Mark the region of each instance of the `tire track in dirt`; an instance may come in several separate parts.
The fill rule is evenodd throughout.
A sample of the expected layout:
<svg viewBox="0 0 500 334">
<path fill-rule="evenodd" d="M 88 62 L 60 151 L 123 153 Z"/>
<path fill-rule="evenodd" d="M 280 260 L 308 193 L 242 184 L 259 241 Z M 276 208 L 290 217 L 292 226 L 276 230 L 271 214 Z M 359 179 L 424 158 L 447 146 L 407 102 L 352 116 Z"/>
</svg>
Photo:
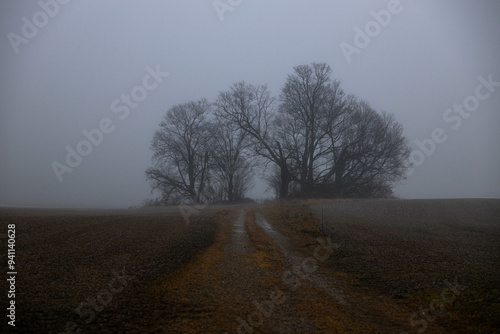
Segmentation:
<svg viewBox="0 0 500 334">
<path fill-rule="evenodd" d="M 335 251 L 325 262 L 318 261 L 317 271 L 312 270 L 311 278 L 304 274 L 304 270 L 294 269 L 294 254 L 296 258 L 312 257 L 319 237 L 323 237 L 321 231 L 321 225 L 308 209 L 300 206 L 285 205 L 269 206 L 261 208 L 272 225 L 264 218 L 260 223 L 278 245 L 285 258 L 289 258 L 289 265 L 300 279 L 301 286 L 294 294 L 303 290 L 309 290 L 303 296 L 304 300 L 312 300 L 309 304 L 304 303 L 304 311 L 310 314 L 319 314 L 326 309 L 331 313 L 326 319 L 327 330 L 322 328 L 318 332 L 333 333 L 398 333 L 408 329 L 408 315 L 414 310 L 405 303 L 382 294 L 377 290 L 365 285 L 360 285 L 357 279 L 348 273 L 336 270 L 336 259 L 337 253 L 343 246 L 342 244 L 338 251 L 336 244 L 331 244 Z M 342 304 L 338 300 L 327 293 L 328 287 L 332 285 L 341 293 L 346 303 Z M 337 241 L 337 236 L 330 236 Z M 326 287 L 320 282 L 326 282 Z M 428 330 L 430 334 L 436 332 Z"/>
<path fill-rule="evenodd" d="M 245 214 L 244 210 L 232 210 L 231 212 L 219 213 L 216 217 L 218 228 L 215 242 L 192 261 L 173 274 L 155 283 L 147 292 L 147 298 L 158 298 L 156 305 L 161 304 L 163 309 L 157 311 L 155 329 L 159 332 L 176 333 L 246 333 L 255 328 L 254 333 L 265 332 L 277 332 L 270 328 L 275 322 L 266 320 L 257 308 L 271 298 L 274 287 L 280 284 L 279 274 L 283 269 L 283 260 L 270 253 L 253 228 L 248 226 L 254 215 Z M 252 212 L 248 208 L 245 212 Z"/>
<path fill-rule="evenodd" d="M 330 277 L 314 272 L 301 272 L 306 276 L 292 275 L 295 266 L 303 264 L 306 259 L 289 246 L 287 239 L 279 233 L 259 214 L 255 215 L 253 208 L 237 209 L 216 214 L 217 231 L 214 243 L 177 271 L 155 282 L 144 292 L 142 299 L 149 302 L 151 308 L 150 325 L 146 326 L 149 332 L 168 333 L 359 333 L 395 332 L 381 330 L 380 323 L 374 323 L 370 317 L 363 319 L 351 304 L 351 299 L 345 298 L 342 291 Z"/>
<path fill-rule="evenodd" d="M 376 333 L 380 326 L 365 320 L 361 321 L 359 315 L 352 310 L 356 306 L 347 305 L 336 284 L 332 283 L 330 276 L 323 276 L 313 270 L 306 270 L 313 258 L 305 258 L 289 247 L 288 240 L 273 228 L 258 212 L 256 218 L 249 221 L 248 226 L 250 239 L 257 245 L 257 250 L 262 249 L 266 255 L 280 259 L 281 265 L 279 270 L 274 270 L 273 276 L 278 279 L 274 281 L 274 292 L 280 296 L 280 301 L 271 307 L 269 300 L 265 302 L 273 312 L 263 313 L 264 324 L 258 327 L 254 326 L 251 331 L 267 333 Z M 326 250 L 327 244 L 318 243 L 318 249 Z M 322 252 L 318 259 L 324 258 L 328 253 Z M 241 333 L 251 333 L 250 330 Z"/>
<path fill-rule="evenodd" d="M 260 213 L 256 213 L 256 222 L 273 241 L 279 248 L 281 253 L 291 267 L 293 272 L 297 272 L 297 274 L 308 280 L 317 288 L 323 291 L 336 300 L 341 305 L 346 305 L 348 304 L 342 291 L 335 281 L 330 278 L 326 279 L 320 276 L 314 275 L 308 275 L 307 271 L 314 269 L 314 263 L 321 259 L 316 259 L 306 258 L 291 251 L 286 238 L 274 229 L 264 217 Z M 330 243 L 325 239 L 323 246 L 326 246 L 330 248 L 329 252 L 333 253 L 333 249 L 339 248 L 339 244 Z M 313 268 L 305 268 L 308 264 L 308 262 L 312 262 Z M 317 246 L 322 247 L 322 246 L 319 242 Z"/>
<path fill-rule="evenodd" d="M 279 248 L 255 221 L 253 209 L 247 208 L 244 210 L 228 212 L 217 216 L 218 231 L 215 242 L 192 261 L 176 272 L 153 285 L 146 295 L 159 297 L 157 304 L 163 305 L 160 310 L 156 305 L 156 323 L 154 327 L 158 332 L 177 333 L 309 333 L 314 332 L 333 333 L 331 316 L 332 308 L 325 305 L 336 305 L 335 301 L 323 292 L 311 288 L 306 284 L 297 291 L 293 291 L 281 280 L 288 267 L 287 262 L 281 254 Z"/>
</svg>

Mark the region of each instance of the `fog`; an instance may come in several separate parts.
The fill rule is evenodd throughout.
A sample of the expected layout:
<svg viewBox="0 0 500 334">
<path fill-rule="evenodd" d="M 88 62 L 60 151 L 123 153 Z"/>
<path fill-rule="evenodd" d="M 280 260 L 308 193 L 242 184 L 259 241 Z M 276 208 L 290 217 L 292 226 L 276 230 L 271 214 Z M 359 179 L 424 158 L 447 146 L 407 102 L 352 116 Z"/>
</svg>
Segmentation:
<svg viewBox="0 0 500 334">
<path fill-rule="evenodd" d="M 233 83 L 242 80 L 252 84 L 267 84 L 276 97 L 294 66 L 323 61 L 332 67 L 334 79 L 341 80 L 343 89 L 368 101 L 374 109 L 395 114 L 411 144 L 414 169 L 395 189 L 395 194 L 404 198 L 500 197 L 500 112 L 500 19 L 500 3 L 496 1 L 394 1 L 267 1 L 263 0 L 177 1 L 93 1 L 44 0 L 40 2 L 3 1 L 0 5 L 0 60 L 0 205 L 55 207 L 125 207 L 137 205 L 151 194 L 144 172 L 151 162 L 150 141 L 163 115 L 173 105 L 203 98 L 212 101 Z M 59 178 L 53 168 L 54 161 L 67 166 L 68 145 L 73 151 L 92 129 L 99 129 L 103 136 L 94 136 L 95 146 L 79 148 L 87 153 Z M 258 178 L 249 197 L 260 198 L 273 196 Z"/>
</svg>

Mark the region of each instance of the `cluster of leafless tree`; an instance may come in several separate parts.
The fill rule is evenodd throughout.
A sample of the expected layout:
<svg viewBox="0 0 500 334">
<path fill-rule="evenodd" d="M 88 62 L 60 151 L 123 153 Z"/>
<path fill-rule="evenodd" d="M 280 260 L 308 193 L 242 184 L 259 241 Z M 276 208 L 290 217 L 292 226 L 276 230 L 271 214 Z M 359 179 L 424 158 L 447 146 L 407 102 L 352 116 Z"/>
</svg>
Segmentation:
<svg viewBox="0 0 500 334">
<path fill-rule="evenodd" d="M 196 203 L 218 201 L 240 201 L 252 185 L 253 173 L 258 163 L 262 167 L 267 181 L 278 197 L 379 197 L 391 195 L 394 184 L 402 179 L 408 166 L 409 147 L 402 128 L 393 115 L 375 112 L 366 102 L 344 92 L 339 81 L 331 79 L 332 70 L 327 64 L 314 63 L 295 67 L 294 73 L 288 76 L 279 98 L 273 97 L 266 85 L 256 86 L 241 82 L 233 84 L 227 91 L 221 92 L 214 103 L 201 100 L 172 107 L 166 114 L 154 136 L 151 147 L 154 153 L 152 166 L 145 172 L 153 188 L 162 191 L 162 202 L 174 203 L 189 200 Z"/>
</svg>

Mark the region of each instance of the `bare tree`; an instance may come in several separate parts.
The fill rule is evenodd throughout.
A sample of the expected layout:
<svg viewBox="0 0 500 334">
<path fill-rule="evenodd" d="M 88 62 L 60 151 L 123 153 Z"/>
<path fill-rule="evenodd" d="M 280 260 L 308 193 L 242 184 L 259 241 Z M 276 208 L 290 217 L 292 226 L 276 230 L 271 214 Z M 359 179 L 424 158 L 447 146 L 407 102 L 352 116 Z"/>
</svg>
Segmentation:
<svg viewBox="0 0 500 334">
<path fill-rule="evenodd" d="M 282 120 L 281 125 L 287 129 L 283 131 L 287 139 L 287 150 L 293 154 L 292 174 L 295 181 L 299 183 L 301 196 L 309 196 L 315 192 L 316 185 L 320 183 L 328 164 L 328 157 L 331 153 L 331 140 L 350 109 L 354 97 L 347 96 L 341 88 L 339 81 L 332 81 L 330 77 L 332 70 L 326 63 L 314 63 L 310 65 L 302 65 L 294 68 L 294 74 L 288 76 L 280 97 L 281 101 L 280 110 Z"/>
<path fill-rule="evenodd" d="M 167 112 L 154 135 L 151 146 L 153 153 L 152 162 L 153 166 L 146 171 L 147 178 L 151 183 L 153 190 L 157 189 L 169 196 L 177 197 L 197 203 L 204 201 L 203 195 L 209 185 L 210 164 L 212 144 L 212 138 L 207 117 L 210 111 L 210 103 L 203 99 L 195 102 L 191 102 L 174 106 Z"/>
<path fill-rule="evenodd" d="M 211 106 L 206 100 L 175 106 L 168 112 L 155 135 L 151 146 L 154 152 L 153 165 L 146 173 L 154 188 L 162 191 L 162 199 L 169 201 L 191 200 L 195 202 L 211 200 L 223 200 L 234 201 L 242 198 L 251 185 L 252 171 L 251 161 L 256 157 L 263 159 L 265 168 L 271 166 L 266 179 L 280 198 L 295 196 L 387 196 L 391 194 L 393 185 L 403 178 L 405 170 L 409 167 L 408 160 L 410 150 L 402 128 L 393 115 L 377 112 L 365 102 L 345 93 L 337 80 L 331 80 L 332 69 L 326 64 L 315 63 L 295 67 L 293 74 L 289 75 L 281 92 L 279 106 L 266 86 L 255 86 L 242 82 L 235 83 L 226 91 L 220 93 L 214 104 L 215 120 L 208 122 Z M 253 158 L 249 153 L 252 147 Z"/>
<path fill-rule="evenodd" d="M 217 116 L 237 126 L 248 134 L 254 146 L 256 154 L 277 165 L 280 172 L 280 197 L 284 198 L 288 196 L 288 190 L 292 177 L 288 167 L 289 154 L 282 145 L 281 139 L 273 129 L 276 119 L 275 100 L 270 93 L 267 86 L 254 86 L 241 81 L 233 85 L 228 91 L 220 93 L 215 103 Z"/>
<path fill-rule="evenodd" d="M 212 124 L 211 131 L 214 142 L 213 152 L 213 174 L 214 186 L 218 187 L 220 191 L 218 192 L 221 196 L 220 200 L 231 202 L 242 200 L 246 192 L 251 188 L 253 179 L 253 173 L 249 149 L 250 145 L 248 133 L 244 131 L 236 125 L 219 118 Z"/>
<path fill-rule="evenodd" d="M 329 78 L 333 70 L 326 64 L 313 64 L 294 67 L 294 74 L 289 75 L 280 97 L 281 101 L 276 131 L 281 137 L 286 150 L 292 159 L 287 162 L 292 176 L 292 181 L 300 186 L 295 195 L 308 197 L 317 195 L 377 196 L 388 195 L 395 183 L 404 177 L 410 150 L 402 133 L 402 128 L 393 115 L 379 114 L 365 102 L 356 100 L 354 96 L 346 94 L 340 87 L 340 82 Z"/>
<path fill-rule="evenodd" d="M 405 170 L 409 167 L 408 162 L 410 151 L 407 140 L 403 135 L 403 128 L 396 120 L 394 116 L 385 113 L 379 114 L 363 101 L 354 104 L 353 110 L 346 122 L 339 137 L 332 148 L 333 165 L 327 177 L 334 177 L 330 180 L 336 194 L 347 196 L 387 196 L 391 191 L 393 185 L 404 177 Z"/>
</svg>

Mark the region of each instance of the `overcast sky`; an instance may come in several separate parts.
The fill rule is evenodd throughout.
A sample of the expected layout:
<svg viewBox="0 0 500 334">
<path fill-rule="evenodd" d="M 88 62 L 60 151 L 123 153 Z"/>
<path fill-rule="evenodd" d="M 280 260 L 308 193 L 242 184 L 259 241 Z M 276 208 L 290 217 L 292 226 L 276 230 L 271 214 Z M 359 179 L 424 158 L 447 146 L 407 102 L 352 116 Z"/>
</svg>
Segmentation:
<svg viewBox="0 0 500 334">
<path fill-rule="evenodd" d="M 231 0 L 209 1 L 136 1 L 42 0 L 43 6 L 37 1 L 2 1 L 0 7 L 0 205 L 15 205 L 61 207 L 126 207 L 139 204 L 151 194 L 144 172 L 150 164 L 152 136 L 165 112 L 174 105 L 203 98 L 213 101 L 219 92 L 241 79 L 253 84 L 267 83 L 276 97 L 294 66 L 318 62 L 328 63 L 345 90 L 366 100 L 377 110 L 395 114 L 415 150 L 412 156 L 417 166 L 406 181 L 397 186 L 396 194 L 404 198 L 500 197 L 500 83 L 500 1 L 433 0 L 369 1 Z M 100 128 L 105 132 L 102 138 L 95 134 L 91 152 L 70 172 L 63 173 L 61 183 L 53 169 L 53 161 L 66 165 L 67 146 L 74 150 L 85 137 L 82 131 Z M 258 181 L 251 197 L 266 197 L 263 185 Z M 138 100 L 122 101 L 122 94 L 135 96 Z M 470 111 L 452 108 L 465 103 Z M 90 148 L 80 145 L 80 150 L 88 154 Z M 425 148 L 419 148 L 414 140 L 422 141 Z"/>
</svg>

